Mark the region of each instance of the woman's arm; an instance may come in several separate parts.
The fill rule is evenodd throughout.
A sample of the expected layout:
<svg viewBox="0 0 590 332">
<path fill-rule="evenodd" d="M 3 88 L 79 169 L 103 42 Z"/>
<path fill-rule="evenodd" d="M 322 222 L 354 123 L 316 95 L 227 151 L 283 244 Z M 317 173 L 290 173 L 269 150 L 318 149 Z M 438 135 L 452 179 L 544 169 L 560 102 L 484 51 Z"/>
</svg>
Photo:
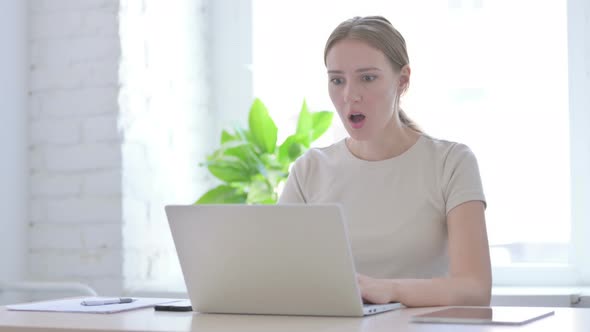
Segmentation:
<svg viewBox="0 0 590 332">
<path fill-rule="evenodd" d="M 361 275 L 358 278 L 361 294 L 364 300 L 373 303 L 400 302 L 408 307 L 429 306 L 462 305 L 479 305 L 486 306 L 490 304 L 492 283 L 490 257 L 485 223 L 484 206 L 481 201 L 470 201 L 453 208 L 447 215 L 449 256 L 450 260 L 450 270 L 449 277 L 432 279 L 377 279 Z"/>
</svg>

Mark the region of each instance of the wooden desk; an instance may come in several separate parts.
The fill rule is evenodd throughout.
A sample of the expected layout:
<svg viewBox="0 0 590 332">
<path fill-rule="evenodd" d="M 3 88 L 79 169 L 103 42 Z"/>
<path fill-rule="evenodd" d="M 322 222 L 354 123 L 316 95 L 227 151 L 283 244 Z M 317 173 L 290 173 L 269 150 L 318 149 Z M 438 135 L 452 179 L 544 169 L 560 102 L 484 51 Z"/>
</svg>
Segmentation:
<svg viewBox="0 0 590 332">
<path fill-rule="evenodd" d="M 146 332 L 175 331 L 201 331 L 232 332 L 241 331 L 264 332 L 289 331 L 296 332 L 311 331 L 315 332 L 328 331 L 346 332 L 369 331 L 373 332 L 410 331 L 449 331 L 483 331 L 490 332 L 503 331 L 532 331 L 585 332 L 590 331 L 590 309 L 555 308 L 555 315 L 518 327 L 474 325 L 428 324 L 408 323 L 412 315 L 433 311 L 440 308 L 405 309 L 362 318 L 306 317 L 280 316 L 221 315 L 175 312 L 157 312 L 152 309 L 145 309 L 113 314 L 49 313 L 8 311 L 0 306 L 0 331 L 20 332 L 29 331 L 83 331 L 87 332 L 138 331 Z"/>
</svg>

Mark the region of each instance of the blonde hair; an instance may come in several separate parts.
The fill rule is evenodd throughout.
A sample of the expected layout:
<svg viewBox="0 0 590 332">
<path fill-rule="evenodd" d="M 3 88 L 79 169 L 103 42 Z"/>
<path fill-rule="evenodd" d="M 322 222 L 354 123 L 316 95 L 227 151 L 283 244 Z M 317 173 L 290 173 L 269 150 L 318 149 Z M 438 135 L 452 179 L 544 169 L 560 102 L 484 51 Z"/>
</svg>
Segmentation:
<svg viewBox="0 0 590 332">
<path fill-rule="evenodd" d="M 390 62 L 394 70 L 399 71 L 405 66 L 409 64 L 409 60 L 405 40 L 401 34 L 393 26 L 386 18 L 379 16 L 367 16 L 365 17 L 355 17 L 345 21 L 338 25 L 329 37 L 326 43 L 324 53 L 324 62 L 326 65 L 326 58 L 329 51 L 337 42 L 348 38 L 360 40 L 383 52 L 386 57 Z M 397 108 L 400 121 L 406 126 L 415 131 L 422 133 L 422 131 L 416 123 L 410 119 L 404 111 L 399 106 L 399 96 L 407 90 L 409 83 L 408 81 L 401 89 L 401 93 L 397 95 L 394 107 Z"/>
</svg>

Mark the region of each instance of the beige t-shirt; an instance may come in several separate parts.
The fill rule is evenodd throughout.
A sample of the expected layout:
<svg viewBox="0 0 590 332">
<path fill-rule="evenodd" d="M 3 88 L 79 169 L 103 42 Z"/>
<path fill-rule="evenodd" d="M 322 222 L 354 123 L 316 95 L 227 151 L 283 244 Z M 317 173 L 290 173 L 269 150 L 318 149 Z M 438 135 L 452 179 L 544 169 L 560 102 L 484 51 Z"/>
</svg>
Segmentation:
<svg viewBox="0 0 590 332">
<path fill-rule="evenodd" d="M 422 135 L 412 147 L 399 156 L 381 161 L 367 161 L 359 159 L 349 152 L 344 139 L 328 147 L 310 149 L 295 162 L 278 203 L 341 203 L 348 228 L 352 250 L 357 272 L 378 278 L 427 278 L 447 276 L 448 264 L 446 216 L 451 209 L 467 201 L 477 200 L 485 202 L 477 161 L 471 150 L 466 145 L 432 138 Z"/>
</svg>

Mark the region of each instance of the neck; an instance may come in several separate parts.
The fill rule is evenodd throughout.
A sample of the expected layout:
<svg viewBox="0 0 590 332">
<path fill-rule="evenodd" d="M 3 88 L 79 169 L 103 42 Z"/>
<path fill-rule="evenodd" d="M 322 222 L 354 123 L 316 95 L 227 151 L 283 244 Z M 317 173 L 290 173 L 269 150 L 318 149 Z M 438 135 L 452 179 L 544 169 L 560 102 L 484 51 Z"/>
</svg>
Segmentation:
<svg viewBox="0 0 590 332">
<path fill-rule="evenodd" d="M 421 134 L 404 125 L 397 117 L 393 117 L 394 119 L 391 124 L 384 127 L 382 132 L 375 135 L 369 139 L 360 141 L 349 137 L 346 142 L 348 148 L 352 154 L 361 159 L 369 161 L 378 161 L 393 158 L 402 154 L 415 144 Z"/>
</svg>

